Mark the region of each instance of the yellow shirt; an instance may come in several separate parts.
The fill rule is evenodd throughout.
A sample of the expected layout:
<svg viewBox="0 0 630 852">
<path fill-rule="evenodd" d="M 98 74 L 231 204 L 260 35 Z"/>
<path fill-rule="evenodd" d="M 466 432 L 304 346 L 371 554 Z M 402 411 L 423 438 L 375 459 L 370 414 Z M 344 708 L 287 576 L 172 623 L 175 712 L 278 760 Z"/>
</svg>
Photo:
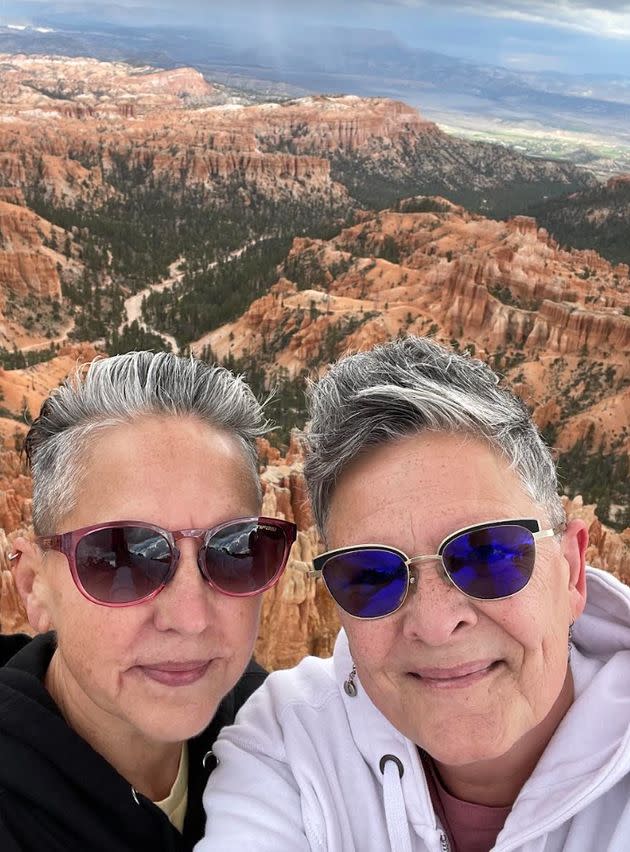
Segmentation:
<svg viewBox="0 0 630 852">
<path fill-rule="evenodd" d="M 155 803 L 167 816 L 173 825 L 182 833 L 187 808 L 188 790 L 188 752 L 187 743 L 183 743 L 182 752 L 179 765 L 178 774 L 168 796 L 164 799 Z"/>
</svg>

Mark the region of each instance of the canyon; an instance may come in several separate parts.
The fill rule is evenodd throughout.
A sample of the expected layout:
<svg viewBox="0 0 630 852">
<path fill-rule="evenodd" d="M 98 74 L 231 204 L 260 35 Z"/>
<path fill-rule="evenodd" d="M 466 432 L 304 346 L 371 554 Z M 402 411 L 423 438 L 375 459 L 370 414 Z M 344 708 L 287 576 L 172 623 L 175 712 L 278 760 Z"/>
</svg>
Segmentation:
<svg viewBox="0 0 630 852">
<path fill-rule="evenodd" d="M 490 206 L 493 192 L 518 194 L 527 187 L 542 196 L 545 184 L 557 191 L 591 187 L 595 182 L 590 174 L 569 164 L 526 158 L 503 146 L 475 144 L 448 136 L 406 104 L 388 99 L 351 96 L 312 96 L 289 101 L 247 105 L 233 101 L 193 69 L 162 70 L 89 60 L 0 54 L 0 161 L 3 183 L 10 188 L 37 184 L 47 197 L 66 204 L 83 202 L 98 206 L 122 190 L 110 181 L 119 157 L 124 156 L 128 170 L 145 169 L 156 179 L 167 177 L 173 184 L 200 185 L 216 190 L 218 181 L 236 177 L 278 197 L 284 192 L 299 198 L 307 190 L 336 194 L 347 200 L 342 187 L 359 197 L 374 194 L 364 183 L 390 183 L 399 195 L 401 186 L 417 191 L 450 191 Z"/>
<path fill-rule="evenodd" d="M 489 362 L 525 401 L 558 458 L 569 516 L 585 518 L 591 533 L 590 561 L 630 583 L 630 499 L 627 464 L 630 447 L 630 283 L 628 263 L 605 258 L 589 247 L 571 248 L 555 234 L 557 218 L 544 227 L 523 212 L 531 199 L 568 192 L 571 198 L 547 203 L 560 215 L 564 204 L 590 205 L 600 192 L 591 175 L 568 164 L 529 159 L 506 148 L 456 140 L 399 100 L 338 95 L 249 103 L 187 67 L 169 70 L 84 59 L 0 55 L 0 349 L 5 367 L 0 368 L 0 632 L 29 630 L 5 558 L 16 533 L 31 530 L 31 482 L 19 453 L 25 433 L 48 393 L 78 365 L 100 355 L 145 345 L 189 350 L 242 371 L 260 395 L 277 390 L 268 410 L 278 422 L 277 436 L 260 442 L 264 512 L 297 521 L 299 533 L 286 574 L 265 599 L 256 656 L 270 669 L 290 665 L 308 653 L 329 655 L 339 625 L 326 589 L 304 572 L 320 545 L 306 501 L 298 427 L 304 424 L 303 384 L 345 351 L 359 350 L 403 334 L 425 334 Z M 617 178 L 604 190 L 622 200 L 627 183 Z M 594 207 L 586 220 L 605 223 L 605 214 Z M 188 323 L 204 309 L 207 322 Z"/>
<path fill-rule="evenodd" d="M 327 240 L 296 238 L 273 287 L 236 320 L 205 335 L 191 347 L 199 355 L 208 346 L 216 358 L 253 361 L 271 377 L 280 370 L 290 377 L 314 375 L 344 351 L 360 349 L 405 333 L 428 334 L 493 363 L 532 408 L 540 429 L 554 425 L 553 445 L 560 451 L 568 450 L 592 430 L 607 449 L 613 447 L 622 454 L 630 450 L 630 284 L 627 264 L 612 265 L 594 252 L 562 249 L 532 218 L 516 217 L 504 222 L 487 219 L 441 199 L 415 199 L 400 206 L 434 208 L 428 212 L 383 211 Z"/>
<path fill-rule="evenodd" d="M 535 183 L 545 180 L 577 188 L 595 185 L 588 172 L 565 164 L 527 158 L 500 146 L 472 144 L 450 137 L 408 105 L 396 100 L 350 96 L 317 96 L 259 104 L 242 104 L 190 67 L 166 70 L 93 60 L 0 54 L 0 145 L 3 181 L 8 186 L 28 183 L 29 166 L 36 163 L 47 192 L 59 198 L 101 200 L 108 195 L 107 176 L 115 152 L 127 152 L 134 166 L 155 157 L 155 174 L 166 173 L 179 180 L 197 182 L 227 176 L 237 171 L 241 177 L 259 180 L 266 174 L 278 178 L 307 179 L 326 184 L 330 178 L 330 165 L 335 155 L 365 154 L 382 175 L 399 176 L 409 151 L 424 155 L 428 173 L 440 148 L 445 149 L 439 174 L 447 174 L 454 189 L 469 184 L 483 191 L 511 184 L 514 178 Z"/>
<path fill-rule="evenodd" d="M 127 298 L 167 276 L 169 266 L 186 250 L 191 275 L 206 270 L 222 249 L 232 250 L 263 235 L 318 232 L 357 216 L 366 206 L 383 207 L 406 194 L 442 194 L 485 212 L 522 210 L 531 199 L 593 187 L 594 177 L 570 164 L 527 158 L 505 147 L 472 143 L 446 135 L 412 107 L 395 100 L 349 96 L 315 96 L 265 103 L 247 103 L 190 68 L 163 69 L 80 58 L 0 54 L 0 273 L 12 300 L 8 312 L 0 300 L 0 347 L 35 347 L 54 341 L 109 336 L 122 320 L 113 290 Z M 62 288 L 73 310 L 49 310 L 43 323 L 28 301 L 60 303 Z"/>
</svg>

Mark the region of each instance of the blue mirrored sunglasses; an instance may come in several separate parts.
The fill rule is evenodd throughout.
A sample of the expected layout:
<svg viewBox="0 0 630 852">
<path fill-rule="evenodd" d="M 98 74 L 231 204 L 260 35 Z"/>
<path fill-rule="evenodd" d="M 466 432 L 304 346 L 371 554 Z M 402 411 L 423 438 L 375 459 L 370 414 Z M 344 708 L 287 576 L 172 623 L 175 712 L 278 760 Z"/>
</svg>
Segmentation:
<svg viewBox="0 0 630 852">
<path fill-rule="evenodd" d="M 537 519 L 511 519 L 482 523 L 455 531 L 441 542 L 435 554 L 410 557 L 396 548 L 375 544 L 358 545 L 327 551 L 313 560 L 314 574 L 322 576 L 330 593 L 338 605 L 351 616 L 363 619 L 381 618 L 397 611 L 403 604 L 411 587 L 417 583 L 417 576 L 412 565 L 429 561 L 439 561 L 447 578 L 457 589 L 470 598 L 487 601 L 509 598 L 524 589 L 532 575 L 535 563 L 535 540 L 556 535 L 559 530 L 543 529 Z"/>
</svg>

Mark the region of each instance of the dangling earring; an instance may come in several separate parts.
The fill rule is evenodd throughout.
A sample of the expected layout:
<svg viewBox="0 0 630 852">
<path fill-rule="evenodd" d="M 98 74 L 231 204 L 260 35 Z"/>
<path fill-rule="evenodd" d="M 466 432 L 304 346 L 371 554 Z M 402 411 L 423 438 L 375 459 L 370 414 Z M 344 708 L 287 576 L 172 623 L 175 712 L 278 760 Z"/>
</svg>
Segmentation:
<svg viewBox="0 0 630 852">
<path fill-rule="evenodd" d="M 356 697 L 357 693 L 357 687 L 354 681 L 356 674 L 356 667 L 353 662 L 352 669 L 348 677 L 344 682 L 344 690 L 349 697 Z"/>
<path fill-rule="evenodd" d="M 572 621 L 569 626 L 568 635 L 568 659 L 570 663 L 572 653 L 573 641 L 573 631 L 574 621 Z"/>
</svg>

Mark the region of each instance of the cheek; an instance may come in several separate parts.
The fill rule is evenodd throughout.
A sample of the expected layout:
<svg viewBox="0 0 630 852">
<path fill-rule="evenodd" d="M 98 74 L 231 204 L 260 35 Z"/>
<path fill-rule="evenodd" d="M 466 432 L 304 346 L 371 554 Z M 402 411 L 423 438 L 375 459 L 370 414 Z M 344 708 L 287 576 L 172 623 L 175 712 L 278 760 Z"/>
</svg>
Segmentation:
<svg viewBox="0 0 630 852">
<path fill-rule="evenodd" d="M 145 622 L 142 613 L 134 607 L 116 609 L 99 606 L 88 601 L 77 592 L 76 596 L 60 597 L 61 605 L 56 607 L 56 621 L 55 626 L 58 645 L 66 663 L 76 679 L 81 681 L 85 690 L 99 692 L 99 686 L 107 691 L 119 689 L 121 674 L 135 661 L 144 631 Z"/>
<path fill-rule="evenodd" d="M 58 632 L 63 622 L 73 615 L 75 606 L 80 610 L 82 604 L 85 600 L 74 583 L 66 558 L 61 554 L 49 550 L 45 555 L 42 572 L 38 577 L 38 591 L 40 599 L 47 609 L 51 622 L 51 629 Z"/>
<path fill-rule="evenodd" d="M 505 641 L 505 650 L 510 657 L 520 657 L 540 652 L 545 641 L 544 628 L 545 619 L 535 607 L 529 607 L 524 601 L 517 607 L 513 605 L 507 607 L 503 604 L 500 611 L 491 611 L 486 613 L 492 622 L 498 626 Z"/>
<path fill-rule="evenodd" d="M 344 613 L 340 612 L 340 621 L 348 637 L 351 654 L 354 662 L 360 674 L 364 680 L 368 677 L 374 678 L 381 671 L 387 667 L 387 661 L 394 653 L 398 631 L 396 627 L 396 619 L 392 617 L 380 620 L 363 622 L 353 619 Z"/>
<path fill-rule="evenodd" d="M 561 598 L 556 591 L 545 584 L 538 583 L 528 590 L 529 594 L 516 597 L 500 604 L 500 611 L 492 613 L 488 607 L 485 612 L 501 629 L 504 636 L 510 640 L 506 645 L 507 658 L 520 691 L 527 696 L 529 703 L 545 712 L 557 697 L 565 680 L 568 652 L 568 637 L 566 631 L 566 618 Z"/>
<path fill-rule="evenodd" d="M 249 659 L 257 636 L 262 599 L 262 594 L 254 597 L 241 599 L 224 596 L 218 615 L 222 639 L 235 657 Z"/>
<path fill-rule="evenodd" d="M 519 646 L 524 654 L 541 654 L 548 657 L 551 646 L 557 644 L 565 629 L 563 625 L 568 624 L 568 617 L 565 611 L 568 606 L 567 590 L 562 590 L 559 567 L 548 562 L 539 564 L 527 588 L 512 598 L 504 601 L 479 605 L 479 609 L 511 638 L 515 646 Z"/>
<path fill-rule="evenodd" d="M 100 661 L 108 659 L 119 659 L 122 663 L 132 657 L 140 630 L 134 618 L 123 619 L 105 609 L 86 602 L 86 607 L 75 606 L 73 612 L 65 613 L 57 628 L 58 641 L 73 645 L 75 654 L 93 660 L 95 668 Z"/>
</svg>

